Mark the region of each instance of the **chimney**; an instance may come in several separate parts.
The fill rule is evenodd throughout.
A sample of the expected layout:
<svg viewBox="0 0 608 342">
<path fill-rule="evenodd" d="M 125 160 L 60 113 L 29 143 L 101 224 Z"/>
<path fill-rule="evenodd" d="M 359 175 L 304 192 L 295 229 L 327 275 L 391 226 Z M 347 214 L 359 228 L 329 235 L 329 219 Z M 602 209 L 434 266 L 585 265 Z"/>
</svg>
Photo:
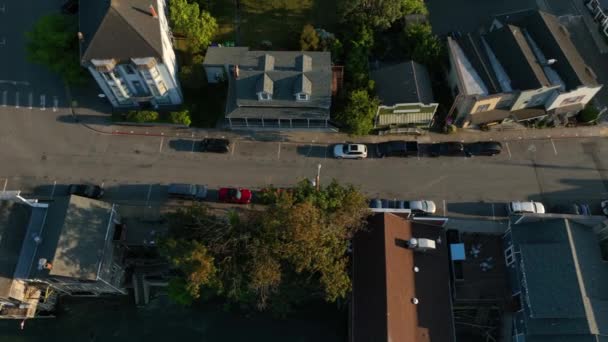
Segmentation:
<svg viewBox="0 0 608 342">
<path fill-rule="evenodd" d="M 51 270 L 53 266 L 51 262 L 47 262 L 44 266 L 45 269 L 47 270 Z"/>
<path fill-rule="evenodd" d="M 82 32 L 78 32 L 77 35 L 79 41 L 82 42 L 84 40 L 84 36 Z"/>
<path fill-rule="evenodd" d="M 157 19 L 158 17 L 157 13 L 153 5 L 151 3 L 149 6 L 149 10 L 150 14 L 153 18 Z"/>
</svg>

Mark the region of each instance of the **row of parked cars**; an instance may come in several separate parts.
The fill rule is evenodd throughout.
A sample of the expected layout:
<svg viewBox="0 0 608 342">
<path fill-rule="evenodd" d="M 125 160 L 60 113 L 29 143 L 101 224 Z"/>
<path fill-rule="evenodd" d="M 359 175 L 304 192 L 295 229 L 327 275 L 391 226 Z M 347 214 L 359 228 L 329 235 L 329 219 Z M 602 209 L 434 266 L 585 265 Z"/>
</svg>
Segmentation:
<svg viewBox="0 0 608 342">
<path fill-rule="evenodd" d="M 474 143 L 446 142 L 430 144 L 427 152 L 431 157 L 448 156 L 464 156 L 468 157 L 477 156 L 493 156 L 502 152 L 502 143 L 494 141 L 483 141 Z M 415 141 L 394 140 L 375 144 L 375 155 L 380 158 L 389 157 L 400 157 L 417 156 L 419 153 L 419 144 Z M 360 144 L 351 143 L 347 144 L 338 144 L 333 147 L 333 156 L 338 159 L 363 159 L 368 157 L 368 149 L 366 144 Z"/>
</svg>

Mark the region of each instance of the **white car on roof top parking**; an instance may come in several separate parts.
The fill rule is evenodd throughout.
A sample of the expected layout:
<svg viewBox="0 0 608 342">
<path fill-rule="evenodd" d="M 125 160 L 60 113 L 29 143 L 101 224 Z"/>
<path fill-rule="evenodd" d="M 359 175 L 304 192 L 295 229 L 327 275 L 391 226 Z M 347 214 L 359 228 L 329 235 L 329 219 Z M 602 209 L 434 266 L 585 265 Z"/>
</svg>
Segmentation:
<svg viewBox="0 0 608 342">
<path fill-rule="evenodd" d="M 545 208 L 543 204 L 539 202 L 529 201 L 524 202 L 517 201 L 511 202 L 507 205 L 507 210 L 509 214 L 518 214 L 527 213 L 544 214 L 545 212 Z"/>
<path fill-rule="evenodd" d="M 367 146 L 363 144 L 338 144 L 334 146 L 333 153 L 334 157 L 338 159 L 363 159 L 367 157 Z"/>
</svg>

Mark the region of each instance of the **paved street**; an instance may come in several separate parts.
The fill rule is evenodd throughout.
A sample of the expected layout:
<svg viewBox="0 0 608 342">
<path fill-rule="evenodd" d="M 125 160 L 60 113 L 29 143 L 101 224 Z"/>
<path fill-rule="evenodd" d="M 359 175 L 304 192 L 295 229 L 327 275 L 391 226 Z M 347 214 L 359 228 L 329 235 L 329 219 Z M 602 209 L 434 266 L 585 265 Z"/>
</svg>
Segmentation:
<svg viewBox="0 0 608 342">
<path fill-rule="evenodd" d="M 601 151 L 608 151 L 608 141 L 604 138 L 526 140 L 505 142 L 503 154 L 493 157 L 453 157 L 431 158 L 424 156 L 424 148 L 420 157 L 406 158 L 371 159 L 359 161 L 333 160 L 329 145 L 308 143 L 236 141 L 230 153 L 221 155 L 196 152 L 197 140 L 183 138 L 101 135 L 72 122 L 68 113 L 58 112 L 55 118 L 40 111 L 0 112 L 0 161 L 0 188 L 47 196 L 55 196 L 65 193 L 65 185 L 76 182 L 90 182 L 103 184 L 111 201 L 134 201 L 141 204 L 159 203 L 166 199 L 166 184 L 173 182 L 194 182 L 216 187 L 233 185 L 259 188 L 266 185 L 288 186 L 301 179 L 315 177 L 318 163 L 322 165 L 321 180 L 325 183 L 335 178 L 343 182 L 356 184 L 371 197 L 412 199 L 421 198 L 436 200 L 440 214 L 460 215 L 505 216 L 503 202 L 511 200 L 540 200 L 549 206 L 577 201 L 589 202 L 597 212 L 600 199 L 607 197 L 608 165 Z"/>
</svg>

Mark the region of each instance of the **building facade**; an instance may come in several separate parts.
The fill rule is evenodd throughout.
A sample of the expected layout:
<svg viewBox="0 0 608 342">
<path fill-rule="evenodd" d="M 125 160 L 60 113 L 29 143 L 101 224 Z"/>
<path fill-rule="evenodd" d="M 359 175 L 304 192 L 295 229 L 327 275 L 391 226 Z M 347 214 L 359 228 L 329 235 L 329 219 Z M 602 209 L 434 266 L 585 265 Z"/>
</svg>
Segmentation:
<svg viewBox="0 0 608 342">
<path fill-rule="evenodd" d="M 144 1 L 140 0 L 112 0 L 110 1 L 93 1 L 81 2 L 79 10 L 79 31 L 81 63 L 88 70 L 112 105 L 117 108 L 155 108 L 178 105 L 184 101 L 177 76 L 177 63 L 172 44 L 172 35 L 167 19 L 167 8 L 165 0 Z"/>
</svg>

